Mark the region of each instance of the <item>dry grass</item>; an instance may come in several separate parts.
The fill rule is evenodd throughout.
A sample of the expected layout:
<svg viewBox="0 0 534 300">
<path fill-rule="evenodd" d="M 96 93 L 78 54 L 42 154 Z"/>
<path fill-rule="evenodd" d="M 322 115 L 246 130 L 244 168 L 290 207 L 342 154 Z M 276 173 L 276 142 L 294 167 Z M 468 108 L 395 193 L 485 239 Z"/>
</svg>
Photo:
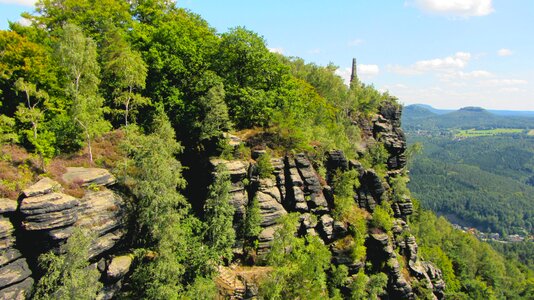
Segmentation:
<svg viewBox="0 0 534 300">
<path fill-rule="evenodd" d="M 5 145 L 0 148 L 0 196 L 12 199 L 17 199 L 23 189 L 36 180 L 39 172 L 38 163 L 37 164 L 38 159 L 29 154 L 26 150 L 19 146 L 13 145 Z"/>
<path fill-rule="evenodd" d="M 46 168 L 46 172 L 45 176 L 49 177 L 60 183 L 63 187 L 65 193 L 75 197 L 83 197 L 85 191 L 81 186 L 81 182 L 75 182 L 68 184 L 62 179 L 62 175 L 66 172 L 66 167 L 100 167 L 108 169 L 114 169 L 117 163 L 124 157 L 119 148 L 119 144 L 125 137 L 123 130 L 116 130 L 106 134 L 99 138 L 94 140 L 92 145 L 93 157 L 94 162 L 90 163 L 87 147 L 77 153 L 66 155 L 61 155 L 52 159 Z M 17 199 L 23 189 L 38 180 L 39 176 L 43 175 L 40 166 L 39 159 L 34 155 L 27 152 L 24 148 L 14 145 L 5 145 L 0 148 L 0 197 L 5 197 L 13 199 Z"/>
</svg>

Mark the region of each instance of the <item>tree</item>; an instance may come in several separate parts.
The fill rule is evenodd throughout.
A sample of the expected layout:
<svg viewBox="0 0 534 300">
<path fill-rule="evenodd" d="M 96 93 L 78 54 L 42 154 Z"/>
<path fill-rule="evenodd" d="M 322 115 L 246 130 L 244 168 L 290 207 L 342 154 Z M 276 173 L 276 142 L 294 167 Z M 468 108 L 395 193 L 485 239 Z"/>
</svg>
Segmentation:
<svg viewBox="0 0 534 300">
<path fill-rule="evenodd" d="M 97 62 L 96 43 L 90 38 L 86 38 L 80 28 L 72 24 L 65 24 L 57 46 L 57 54 L 60 64 L 64 69 L 67 80 L 67 94 L 72 101 L 71 114 L 73 121 L 79 125 L 83 131 L 86 139 L 90 161 L 93 161 L 91 142 L 93 138 L 108 130 L 110 126 L 108 122 L 103 119 L 103 100 L 98 94 L 99 73 L 100 69 Z"/>
<path fill-rule="evenodd" d="M 224 101 L 225 96 L 225 92 L 223 84 L 219 82 L 209 89 L 206 95 L 200 97 L 199 101 L 201 120 L 197 126 L 200 128 L 200 133 L 199 140 L 208 140 L 215 137 L 220 137 L 224 131 L 230 129 L 230 120 L 227 107 Z"/>
<path fill-rule="evenodd" d="M 136 112 L 136 108 L 139 106 L 150 104 L 149 98 L 144 97 L 137 92 L 144 89 L 146 85 L 145 81 L 147 76 L 147 67 L 139 52 L 132 50 L 126 41 L 123 33 L 116 29 L 111 29 L 106 35 L 104 43 L 105 44 L 103 52 L 104 72 L 110 80 L 113 90 L 114 101 L 116 105 L 121 105 L 125 108 L 122 112 L 124 120 L 124 124 L 128 125 L 129 119 L 129 115 Z"/>
<path fill-rule="evenodd" d="M 98 281 L 100 274 L 96 268 L 88 268 L 89 250 L 92 243 L 92 236 L 86 231 L 76 228 L 63 247 L 64 254 L 57 255 L 52 252 L 45 253 L 39 257 L 39 262 L 42 268 L 46 269 L 46 273 L 38 282 L 35 294 L 35 299 L 95 299 L 98 292 L 103 285 Z"/>
<path fill-rule="evenodd" d="M 229 193 L 231 185 L 229 173 L 224 164 L 219 164 L 216 169 L 216 175 L 215 182 L 209 188 L 208 197 L 204 206 L 204 213 L 206 220 L 207 229 L 206 236 L 208 244 L 219 254 L 227 259 L 231 259 L 232 252 L 231 248 L 235 242 L 236 233 L 232 226 L 234 212 L 234 208 L 230 203 L 230 198 Z"/>
<path fill-rule="evenodd" d="M 44 113 L 41 109 L 45 110 L 48 109 L 48 94 L 42 90 L 38 90 L 35 84 L 26 81 L 22 78 L 19 78 L 15 83 L 15 89 L 20 92 L 24 93 L 25 97 L 25 104 L 20 104 L 17 109 L 16 115 L 18 120 L 22 123 L 31 123 L 31 130 L 26 131 L 28 140 L 35 148 L 41 159 L 41 168 L 45 170 L 46 161 L 55 154 L 55 150 L 53 146 L 55 139 L 54 134 L 48 131 L 40 129 L 40 125 L 44 119 Z M 37 133 L 42 132 L 41 135 Z"/>
<path fill-rule="evenodd" d="M 285 68 L 275 55 L 267 49 L 264 39 L 253 32 L 242 27 L 237 27 L 222 35 L 221 41 L 214 64 L 215 71 L 223 78 L 227 94 L 227 103 L 234 122 L 240 128 L 257 125 L 266 126 L 272 114 L 272 110 L 275 106 L 275 92 L 281 85 Z"/>
<path fill-rule="evenodd" d="M 330 264 L 331 254 L 320 238 L 316 236 L 307 236 L 304 238 L 299 238 L 295 236 L 298 222 L 298 214 L 293 213 L 282 217 L 279 221 L 280 228 L 276 231 L 271 250 L 267 256 L 267 263 L 275 268 L 269 275 L 264 284 L 260 288 L 260 296 L 269 299 L 322 299 L 326 298 L 328 293 L 326 285 L 326 270 Z"/>
</svg>

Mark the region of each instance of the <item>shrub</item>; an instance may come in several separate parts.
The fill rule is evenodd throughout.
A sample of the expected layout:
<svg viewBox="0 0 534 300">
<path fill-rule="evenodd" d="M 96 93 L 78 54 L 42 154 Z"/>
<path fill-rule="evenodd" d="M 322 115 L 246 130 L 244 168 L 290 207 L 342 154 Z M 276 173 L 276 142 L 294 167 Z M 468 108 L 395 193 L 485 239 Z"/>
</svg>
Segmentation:
<svg viewBox="0 0 534 300">
<path fill-rule="evenodd" d="M 272 171 L 273 173 L 274 169 L 271 163 L 271 156 L 267 153 L 265 153 L 260 156 L 257 160 L 257 171 L 260 178 L 268 178 L 272 176 Z"/>
</svg>

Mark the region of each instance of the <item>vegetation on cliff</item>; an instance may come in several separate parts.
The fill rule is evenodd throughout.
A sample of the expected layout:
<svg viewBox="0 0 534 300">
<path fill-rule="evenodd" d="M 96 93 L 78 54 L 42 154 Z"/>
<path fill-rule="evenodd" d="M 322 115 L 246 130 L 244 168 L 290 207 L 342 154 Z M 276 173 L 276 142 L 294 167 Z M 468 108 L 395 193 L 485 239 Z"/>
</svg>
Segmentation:
<svg viewBox="0 0 534 300">
<path fill-rule="evenodd" d="M 33 22 L 31 26 L 11 25 L 11 30 L 0 32 L 0 139 L 3 151 L 0 167 L 23 176 L 0 175 L 2 197 L 12 197 L 37 175 L 49 176 L 50 160 L 84 156 L 86 164 L 112 167 L 129 199 L 131 249 L 135 254 L 135 263 L 120 296 L 128 299 L 213 299 L 217 292 L 214 280 L 219 267 L 228 265 L 234 260 L 232 248 L 242 237 L 247 253 L 238 259 L 273 267 L 259 288 L 259 295 L 265 299 L 298 298 L 304 299 L 379 298 L 394 292 L 403 297 L 442 295 L 439 275 L 430 278 L 415 250 L 404 219 L 411 211 L 409 192 L 405 186 L 405 141 L 399 127 L 399 106 L 393 97 L 355 79 L 348 88 L 335 73 L 336 66 L 323 67 L 269 52 L 262 37 L 241 26 L 219 35 L 198 15 L 176 7 L 173 1 L 60 1 L 38 0 L 36 14 L 25 16 Z M 420 212 L 413 229 L 423 244 L 422 255 L 438 261 L 453 297 L 528 295 L 532 280 L 531 274 L 513 265 L 504 264 L 501 257 L 484 246 L 478 247 L 484 260 L 475 271 L 456 257 L 455 246 L 437 232 L 425 232 L 420 222 L 432 221 L 433 216 Z M 67 241 L 67 255 L 46 254 L 41 261 L 50 262 L 52 267 L 38 284 L 38 295 L 63 292 L 61 286 L 93 282 L 80 257 L 87 249 L 70 248 L 80 236 L 74 235 Z M 249 170 L 239 164 L 234 169 L 216 168 L 213 182 L 203 190 L 185 165 L 206 163 L 207 157 L 221 155 L 250 161 L 251 150 L 264 150 Z M 312 213 L 304 214 L 287 213 L 278 198 L 281 192 L 272 192 L 282 175 L 287 177 L 288 195 L 306 189 L 298 208 Z M 234 229 L 236 211 L 229 203 L 233 187 L 257 196 L 244 201 L 243 228 Z M 326 174 L 325 152 L 341 148 L 344 162 L 334 174 Z M 114 161 L 98 149 L 98 141 L 111 132 L 119 138 L 111 147 Z M 228 130 L 247 139 L 247 144 L 226 152 Z M 255 256 L 266 227 L 273 230 L 266 257 Z M 20 146 L 39 157 L 19 162 L 8 155 Z M 304 217 L 310 225 L 305 234 L 298 233 Z M 276 161 L 272 156 L 287 155 L 286 161 Z M 409 272 L 428 275 L 421 281 Z M 204 165 L 204 177 L 209 177 L 208 167 Z M 488 264 L 496 256 L 498 265 Z M 291 156 L 306 151 L 307 156 Z M 83 293 L 93 293 L 94 285 Z M 266 214 L 279 220 L 262 218 Z M 332 217 L 326 212 L 333 207 Z"/>
</svg>

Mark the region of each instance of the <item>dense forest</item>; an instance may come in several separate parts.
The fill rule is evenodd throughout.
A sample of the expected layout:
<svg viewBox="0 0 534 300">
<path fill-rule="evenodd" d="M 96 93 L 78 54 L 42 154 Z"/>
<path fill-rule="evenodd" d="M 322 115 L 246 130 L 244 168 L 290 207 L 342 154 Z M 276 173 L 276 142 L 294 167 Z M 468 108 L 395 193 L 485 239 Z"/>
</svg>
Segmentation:
<svg viewBox="0 0 534 300">
<path fill-rule="evenodd" d="M 409 298 L 434 299 L 435 294 L 453 299 L 527 299 L 534 290 L 533 272 L 512 258 L 506 260 L 486 244 L 454 231 L 445 220 L 417 207 L 409 219 L 394 218 L 393 204 L 410 202 L 405 170 L 397 166 L 402 154 L 391 155 L 383 144 L 395 127 L 375 116 L 380 112 L 394 120 L 400 107 L 395 98 L 355 79 L 348 88 L 335 73 L 336 65 L 320 66 L 270 52 L 263 37 L 241 26 L 218 34 L 201 16 L 177 7 L 174 1 L 71 0 L 67 1 L 38 0 L 35 13 L 24 15 L 32 25 L 11 24 L 10 30 L 0 31 L 0 197 L 16 200 L 28 185 L 46 177 L 59 181 L 66 167 L 98 167 L 110 170 L 119 182 L 115 192 L 127 198 L 129 254 L 135 261 L 116 299 L 214 299 L 219 292 L 215 279 L 222 268 L 237 264 L 267 268 L 256 293 L 263 299 L 394 299 L 387 293 L 397 286 L 391 275 L 410 280 Z M 252 198 L 240 223 L 235 227 L 235 209 L 229 201 L 238 172 L 221 163 L 212 172 L 205 167 L 211 159 L 252 162 L 251 172 L 238 179 L 242 189 L 267 192 L 277 170 L 273 158 L 286 156 L 287 178 L 293 169 L 305 179 L 320 178 L 300 185 L 320 187 L 302 198 L 311 204 L 327 182 L 329 199 L 314 206 L 312 212 L 323 213 L 319 221 L 313 214 L 288 213 L 276 218 L 269 252 L 260 258 L 261 208 L 261 197 Z M 58 250 L 41 254 L 34 269 L 36 283 L 31 295 L 35 299 L 94 299 L 101 289 L 100 262 L 89 260 L 95 234 L 76 227 Z M 408 262 L 404 253 L 417 253 L 417 248 L 392 249 L 393 243 L 408 245 L 414 234 L 422 257 L 434 262 L 441 270 L 429 277 L 413 254 Z M 330 224 L 343 233 L 343 239 L 323 239 L 311 229 L 303 234 L 297 224 L 312 223 Z M 354 201 L 365 184 L 376 185 L 382 194 L 367 210 Z M 324 162 L 331 150 L 341 150 L 352 165 L 331 173 Z M 68 186 L 64 192 L 75 198 L 100 189 L 96 184 Z M 528 216 L 513 218 L 503 225 L 533 229 Z M 372 248 L 379 239 L 387 244 L 384 252 L 390 259 L 384 262 Z M 430 279 L 437 279 L 442 273 L 446 284 L 445 291 L 431 288 Z M 385 124 L 383 134 L 369 138 L 371 124 Z M 247 141 L 232 149 L 231 138 L 238 136 Z M 235 253 L 234 246 L 239 240 L 246 253 Z M 333 206 L 330 219 L 323 211 Z M 422 277 L 408 274 L 410 267 Z"/>
<path fill-rule="evenodd" d="M 534 207 L 534 187 L 528 184 L 534 167 L 534 138 L 527 136 L 508 136 L 476 137 L 459 140 L 449 137 L 414 137 L 410 140 L 421 142 L 425 150 L 414 162 L 411 168 L 412 181 L 410 187 L 415 195 L 422 201 L 423 206 L 437 212 L 454 216 L 465 226 L 476 227 L 483 231 L 504 234 L 532 234 Z"/>
</svg>

